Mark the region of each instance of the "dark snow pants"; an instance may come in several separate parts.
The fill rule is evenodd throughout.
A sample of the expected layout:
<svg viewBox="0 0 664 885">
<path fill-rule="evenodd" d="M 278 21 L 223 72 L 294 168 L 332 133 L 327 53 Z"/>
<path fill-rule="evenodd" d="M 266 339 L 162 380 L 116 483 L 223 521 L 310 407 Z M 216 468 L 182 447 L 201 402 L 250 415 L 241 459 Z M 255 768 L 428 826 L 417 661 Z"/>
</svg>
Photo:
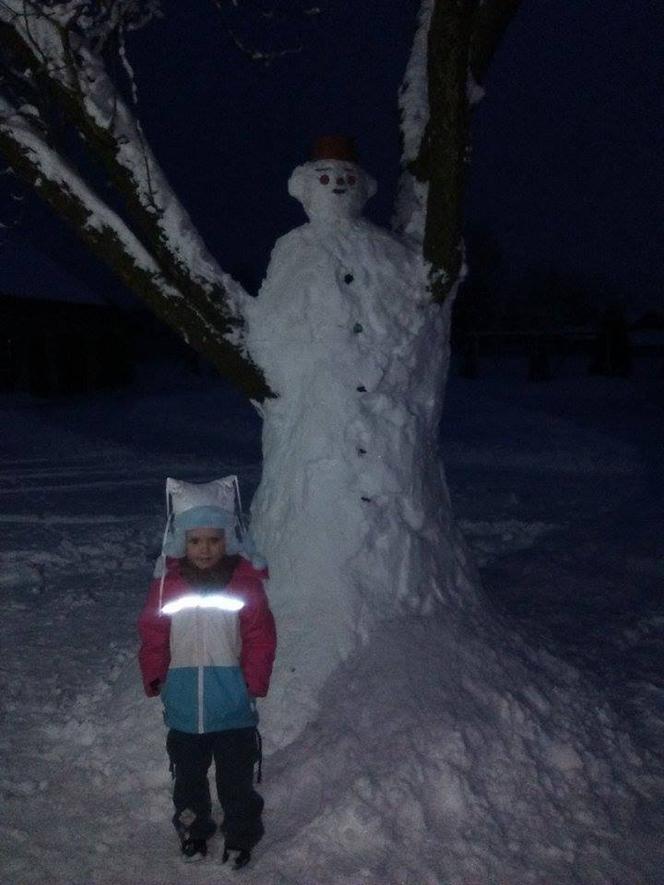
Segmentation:
<svg viewBox="0 0 664 885">
<path fill-rule="evenodd" d="M 215 828 L 211 818 L 211 801 L 207 774 L 214 758 L 217 795 L 224 814 L 222 828 L 227 846 L 250 850 L 262 837 L 264 830 L 261 816 L 264 804 L 263 798 L 253 789 L 254 766 L 257 759 L 256 731 L 253 727 L 202 734 L 190 734 L 170 729 L 167 739 L 167 748 L 174 775 L 173 799 L 175 808 L 174 824 L 182 812 L 188 809 L 197 816 L 189 828 L 191 838 L 208 838 Z"/>
</svg>

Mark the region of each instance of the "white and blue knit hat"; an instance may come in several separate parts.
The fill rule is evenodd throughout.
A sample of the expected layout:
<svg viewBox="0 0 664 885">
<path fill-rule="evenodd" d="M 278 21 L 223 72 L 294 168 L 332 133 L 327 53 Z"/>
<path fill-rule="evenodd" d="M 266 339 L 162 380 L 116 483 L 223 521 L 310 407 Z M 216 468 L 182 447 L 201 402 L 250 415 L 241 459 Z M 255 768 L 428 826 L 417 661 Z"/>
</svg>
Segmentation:
<svg viewBox="0 0 664 885">
<path fill-rule="evenodd" d="M 219 529 L 224 531 L 226 546 L 226 552 L 230 555 L 238 554 L 243 552 L 239 525 L 235 514 L 213 505 L 203 505 L 190 508 L 173 516 L 170 528 L 165 537 L 163 552 L 167 557 L 184 558 L 186 551 L 186 532 L 196 528 L 210 528 Z"/>
</svg>

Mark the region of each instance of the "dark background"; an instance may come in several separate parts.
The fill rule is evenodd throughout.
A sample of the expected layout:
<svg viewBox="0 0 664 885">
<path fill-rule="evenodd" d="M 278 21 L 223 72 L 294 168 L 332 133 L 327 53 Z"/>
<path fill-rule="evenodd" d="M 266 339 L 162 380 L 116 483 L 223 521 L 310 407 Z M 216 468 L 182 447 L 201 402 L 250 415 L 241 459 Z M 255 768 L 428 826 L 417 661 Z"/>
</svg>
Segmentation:
<svg viewBox="0 0 664 885">
<path fill-rule="evenodd" d="M 137 74 L 140 117 L 161 165 L 221 265 L 255 292 L 263 275 L 274 239 L 304 219 L 301 208 L 287 195 L 286 182 L 293 167 L 307 158 L 311 142 L 320 133 L 343 132 L 356 136 L 364 166 L 379 179 L 379 190 L 367 214 L 380 224 L 389 224 L 400 155 L 397 98 L 415 27 L 419 0 L 332 0 L 322 3 L 249 3 L 221 12 L 208 0 L 183 3 L 164 0 L 165 17 L 130 39 L 130 57 Z M 626 4 L 613 0 L 566 3 L 525 0 L 494 61 L 485 98 L 474 114 L 474 148 L 466 203 L 471 262 L 493 264 L 496 289 L 527 288 L 531 279 L 556 273 L 608 299 L 625 303 L 632 314 L 662 304 L 663 259 L 661 210 L 664 192 L 661 160 L 664 18 L 657 3 Z M 78 246 L 77 240 L 9 175 L 0 177 L 0 220 L 9 226 L 0 232 L 0 293 L 133 304 L 133 297 Z M 265 65 L 238 49 L 234 38 L 251 48 L 286 54 Z M 490 247 L 476 250 L 476 240 Z"/>
</svg>

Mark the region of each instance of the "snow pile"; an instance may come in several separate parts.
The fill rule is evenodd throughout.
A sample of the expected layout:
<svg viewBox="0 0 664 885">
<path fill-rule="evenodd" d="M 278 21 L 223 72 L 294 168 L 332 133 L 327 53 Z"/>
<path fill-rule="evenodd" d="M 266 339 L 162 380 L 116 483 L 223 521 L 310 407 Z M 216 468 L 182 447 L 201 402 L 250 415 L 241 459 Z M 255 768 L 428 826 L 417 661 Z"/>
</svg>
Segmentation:
<svg viewBox="0 0 664 885">
<path fill-rule="evenodd" d="M 575 881 L 597 883 L 636 881 L 629 844 L 636 857 L 646 849 L 657 854 L 657 828 L 644 817 L 648 799 L 654 800 L 663 786 L 647 770 L 608 708 L 574 671 L 547 653 L 526 648 L 515 636 L 502 635 L 509 645 L 487 657 L 486 638 L 455 630 L 442 619 L 415 619 L 383 626 L 361 655 L 345 664 L 325 691 L 322 715 L 287 752 L 268 760 L 269 777 L 278 779 L 268 796 L 274 823 L 269 844 L 279 845 L 274 876 L 260 877 L 261 882 L 374 883 L 444 882 L 453 885 L 498 882 L 535 883 Z"/>
<path fill-rule="evenodd" d="M 516 387 L 513 379 L 452 382 L 446 410 L 446 441 L 467 459 L 449 468 L 457 509 L 474 551 L 481 553 L 493 627 L 447 611 L 375 624 L 369 642 L 337 668 L 320 695 L 320 714 L 291 745 L 268 755 L 263 768 L 267 834 L 242 878 L 257 885 L 395 885 L 604 884 L 658 883 L 664 863 L 662 852 L 662 614 L 659 602 L 663 536 L 658 479 L 664 476 L 658 411 L 646 412 L 633 384 L 574 378 L 546 385 Z M 169 472 L 198 481 L 235 470 L 237 439 L 203 434 L 188 461 L 180 453 L 193 422 L 211 408 L 214 389 L 173 393 L 169 409 L 171 434 L 155 432 L 164 416 L 164 395 L 108 398 L 34 406 L 0 400 L 3 428 L 0 494 L 3 563 L 12 580 L 2 587 L 0 749 L 6 763 L 0 775 L 0 866 L 3 882 L 63 885 L 181 885 L 208 885 L 232 874 L 221 865 L 219 839 L 212 840 L 209 861 L 183 870 L 170 821 L 171 799 L 160 704 L 142 695 L 136 660 L 136 623 L 163 528 L 163 477 Z M 596 468 L 591 475 L 571 458 L 568 474 L 546 472 L 551 446 L 586 447 L 591 425 Z M 500 465 L 478 466 L 474 454 L 492 439 L 515 439 L 514 450 L 501 449 Z M 614 469 L 616 439 L 601 426 L 616 419 L 624 433 L 623 464 L 633 466 L 628 483 Z M 244 419 L 216 389 L 227 426 L 241 426 Z M 501 619 L 507 612 L 532 645 L 529 649 Z M 239 469 L 243 490 L 251 486 L 257 463 Z M 31 562 L 41 569 L 42 591 L 31 593 Z M 537 438 L 532 427 L 532 397 L 544 416 Z M 266 715 L 262 731 L 269 742 L 271 726 Z M 602 609 L 610 597 L 624 608 Z"/>
<path fill-rule="evenodd" d="M 34 593 L 40 592 L 43 582 L 43 574 L 38 564 L 33 561 L 22 562 L 15 552 L 11 551 L 9 555 L 0 557 L 0 591 L 17 588 L 30 590 Z M 14 605 L 22 605 L 14 601 Z"/>
</svg>

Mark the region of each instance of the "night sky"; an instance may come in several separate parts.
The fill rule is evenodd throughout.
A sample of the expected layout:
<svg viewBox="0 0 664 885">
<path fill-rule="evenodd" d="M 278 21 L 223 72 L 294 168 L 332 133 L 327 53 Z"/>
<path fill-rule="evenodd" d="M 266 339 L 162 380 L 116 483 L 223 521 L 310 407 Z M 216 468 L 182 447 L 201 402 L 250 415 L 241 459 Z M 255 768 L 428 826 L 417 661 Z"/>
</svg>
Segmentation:
<svg viewBox="0 0 664 885">
<path fill-rule="evenodd" d="M 231 8 L 223 15 L 207 0 L 186 4 L 165 0 L 166 18 L 134 37 L 129 50 L 138 76 L 140 116 L 160 162 L 220 264 L 253 290 L 259 286 L 275 238 L 304 220 L 301 208 L 287 195 L 286 182 L 292 168 L 308 158 L 309 146 L 318 133 L 345 132 L 356 136 L 364 166 L 379 179 L 379 192 L 367 212 L 375 221 L 388 225 L 398 173 L 399 143 L 397 97 L 415 25 L 418 0 L 320 3 L 321 15 L 302 15 L 309 3 L 276 4 L 284 13 L 273 19 Z M 486 97 L 475 114 L 473 161 L 468 188 L 467 221 L 469 229 L 484 231 L 499 243 L 508 279 L 516 283 L 530 272 L 555 270 L 593 280 L 637 308 L 662 305 L 664 177 L 661 160 L 664 18 L 656 3 L 641 4 L 637 14 L 617 0 L 565 3 L 525 0 L 494 61 Z M 0 292 L 129 303 L 132 299 L 31 196 L 21 209 L 21 224 L 0 234 Z M 273 50 L 303 48 L 266 66 L 252 61 L 235 47 L 230 31 L 249 45 Z M 5 220 L 13 221 L 17 212 L 8 175 L 1 178 L 0 205 Z"/>
</svg>

